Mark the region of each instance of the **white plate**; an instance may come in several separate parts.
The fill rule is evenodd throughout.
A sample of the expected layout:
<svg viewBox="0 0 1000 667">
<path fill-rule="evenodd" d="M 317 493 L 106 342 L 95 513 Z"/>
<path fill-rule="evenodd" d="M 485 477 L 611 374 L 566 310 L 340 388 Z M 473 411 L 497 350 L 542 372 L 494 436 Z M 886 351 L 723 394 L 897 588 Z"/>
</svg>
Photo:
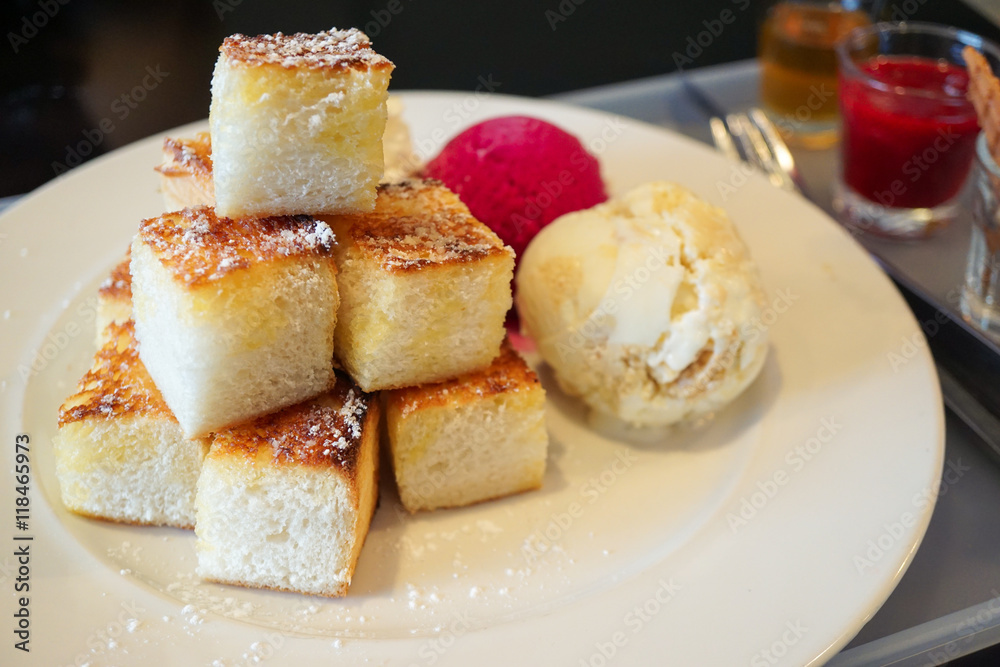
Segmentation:
<svg viewBox="0 0 1000 667">
<path fill-rule="evenodd" d="M 929 521 L 943 457 L 943 411 L 935 374 L 918 326 L 889 281 L 849 237 L 817 208 L 743 172 L 700 144 L 642 123 L 549 102 L 469 94 L 405 93 L 405 114 L 420 152 L 433 155 L 445 140 L 475 120 L 505 114 L 528 114 L 551 120 L 579 136 L 599 157 L 614 193 L 653 179 L 674 179 L 729 210 L 760 266 L 773 307 L 764 314 L 773 341 L 769 362 L 752 388 L 707 426 L 656 444 L 638 445 L 605 440 L 587 428 L 579 405 L 559 393 L 546 375 L 551 450 L 543 490 L 460 510 L 405 516 L 387 486 L 347 599 L 332 600 L 203 584 L 194 577 L 193 535 L 180 530 L 121 527 L 67 514 L 59 502 L 50 445 L 58 406 L 90 363 L 96 287 L 124 250 L 140 219 L 161 212 L 155 173 L 161 138 L 148 139 L 94 161 L 33 193 L 0 219 L 0 311 L 4 480 L 2 505 L 7 508 L 4 589 L 15 582 L 12 472 L 15 434 L 30 435 L 33 477 L 31 494 L 30 657 L 39 664 L 251 664 L 270 657 L 276 663 L 409 665 L 802 664 L 823 662 L 847 642 L 888 596 L 910 561 Z M 11 626 L 12 595 L 4 594 L 6 627 Z M 8 628 L 2 655 L 13 652 Z M 193 125 L 170 134 L 190 135 Z"/>
</svg>

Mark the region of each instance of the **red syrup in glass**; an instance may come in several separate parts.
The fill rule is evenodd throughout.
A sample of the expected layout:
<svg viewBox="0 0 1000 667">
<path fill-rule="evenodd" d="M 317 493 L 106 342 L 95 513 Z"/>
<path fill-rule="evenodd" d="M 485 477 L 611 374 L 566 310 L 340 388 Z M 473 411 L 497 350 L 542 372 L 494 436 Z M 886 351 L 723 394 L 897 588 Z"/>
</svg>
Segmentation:
<svg viewBox="0 0 1000 667">
<path fill-rule="evenodd" d="M 969 78 L 965 68 L 942 61 L 919 57 L 877 56 L 864 63 L 856 63 L 862 75 L 840 73 L 840 100 L 843 123 L 843 165 L 845 182 L 857 193 L 884 206 L 903 208 L 930 208 L 946 202 L 958 193 L 967 177 L 974 153 L 978 125 L 974 109 L 966 97 Z"/>
</svg>

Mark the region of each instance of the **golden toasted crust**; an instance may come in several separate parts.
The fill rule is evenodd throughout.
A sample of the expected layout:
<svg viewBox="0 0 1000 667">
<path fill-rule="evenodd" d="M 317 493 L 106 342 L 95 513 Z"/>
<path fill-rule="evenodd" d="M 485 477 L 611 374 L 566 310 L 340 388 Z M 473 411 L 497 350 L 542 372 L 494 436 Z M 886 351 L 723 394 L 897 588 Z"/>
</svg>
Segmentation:
<svg viewBox="0 0 1000 667">
<path fill-rule="evenodd" d="M 163 163 L 153 168 L 164 177 L 164 188 L 169 191 L 179 183 L 193 183 L 199 192 L 199 203 L 213 203 L 214 196 L 213 166 L 211 152 L 211 141 L 209 132 L 200 132 L 190 139 L 181 139 L 165 138 L 163 146 Z"/>
<path fill-rule="evenodd" d="M 113 269 L 110 275 L 99 287 L 99 297 L 111 301 L 130 301 L 132 297 L 130 268 L 131 248 L 129 248 L 123 260 L 117 265 Z"/>
<path fill-rule="evenodd" d="M 163 146 L 164 164 L 154 167 L 156 171 L 167 176 L 196 176 L 199 180 L 206 179 L 211 184 L 212 176 L 211 140 L 209 132 L 200 132 L 190 139 L 181 139 L 165 138 Z"/>
<path fill-rule="evenodd" d="M 399 216 L 411 215 L 416 208 L 436 209 L 458 214 L 471 215 L 468 208 L 459 197 L 439 180 L 428 178 L 412 178 L 393 182 L 383 183 L 378 186 L 378 196 L 375 212 L 382 215 L 390 216 L 394 215 Z"/>
<path fill-rule="evenodd" d="M 343 70 L 348 68 L 362 71 L 394 69 L 393 63 L 373 50 L 369 38 L 362 32 L 354 28 L 346 30 L 333 29 L 314 34 L 298 33 L 287 35 L 280 33 L 250 37 L 240 34 L 235 34 L 225 39 L 220 49 L 223 58 L 233 65 L 263 66 L 268 65 L 294 69 L 298 68 Z"/>
<path fill-rule="evenodd" d="M 393 390 L 386 393 L 386 400 L 404 417 L 415 411 L 431 407 L 455 407 L 507 392 L 533 390 L 541 387 L 538 377 L 505 339 L 502 344 L 499 356 L 488 367 L 443 382 Z"/>
<path fill-rule="evenodd" d="M 439 181 L 415 179 L 379 185 L 375 211 L 369 214 L 324 217 L 356 251 L 389 272 L 409 272 L 428 267 L 460 264 L 513 254 L 493 231 L 473 217 L 465 205 Z"/>
<path fill-rule="evenodd" d="M 78 385 L 78 392 L 66 399 L 59 411 L 59 426 L 88 419 L 116 419 L 131 415 L 142 415 L 158 414 L 176 421 L 139 358 L 132 320 L 123 324 L 111 323 L 106 332 L 107 343 L 96 354 L 93 366 L 84 376 Z"/>
<path fill-rule="evenodd" d="M 147 219 L 140 223 L 138 239 L 150 247 L 164 267 L 171 272 L 175 279 L 190 286 L 204 285 L 233 272 L 246 269 L 255 264 L 293 257 L 315 256 L 331 258 L 335 237 L 328 225 L 309 216 L 282 216 L 234 219 L 217 217 L 212 207 L 202 206 Z"/>
<path fill-rule="evenodd" d="M 250 460 L 273 466 L 295 465 L 337 469 L 352 482 L 357 474 L 358 459 L 363 439 L 368 433 L 366 429 L 377 428 L 380 411 L 375 394 L 365 393 L 344 374 L 337 373 L 335 384 L 329 391 L 313 399 L 215 434 L 210 457 L 242 456 Z"/>
</svg>

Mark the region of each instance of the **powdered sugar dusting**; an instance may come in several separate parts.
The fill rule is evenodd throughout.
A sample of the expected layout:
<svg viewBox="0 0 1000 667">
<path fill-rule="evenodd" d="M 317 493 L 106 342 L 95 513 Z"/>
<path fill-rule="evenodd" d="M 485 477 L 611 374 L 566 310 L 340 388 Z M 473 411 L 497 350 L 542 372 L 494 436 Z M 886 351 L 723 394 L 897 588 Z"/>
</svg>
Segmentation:
<svg viewBox="0 0 1000 667">
<path fill-rule="evenodd" d="M 121 262 L 114 267 L 110 275 L 103 281 L 99 287 L 99 293 L 103 299 L 131 299 L 130 250 Z"/>
<path fill-rule="evenodd" d="M 374 51 L 367 35 L 356 29 L 340 30 L 334 29 L 313 34 L 301 33 L 286 35 L 280 32 L 273 34 L 250 37 L 240 34 L 235 34 L 225 39 L 220 50 L 224 57 L 252 65 L 277 65 L 287 68 L 305 67 L 312 68 L 361 68 L 392 67 L 392 62 Z"/>
<path fill-rule="evenodd" d="M 497 245 L 486 231 L 478 229 L 474 220 L 470 219 L 463 225 L 453 217 L 435 212 L 429 216 L 390 219 L 402 229 L 403 233 L 397 236 L 375 238 L 373 245 L 386 253 L 382 264 L 388 268 L 417 268 L 427 265 L 460 261 L 471 261 L 484 257 L 497 250 Z"/>
<path fill-rule="evenodd" d="M 447 381 L 394 390 L 386 394 L 387 403 L 400 411 L 400 417 L 405 418 L 416 411 L 429 407 L 471 405 L 508 394 L 515 394 L 522 391 L 540 391 L 540 383 L 537 376 L 510 344 L 506 338 L 502 344 L 500 353 L 490 366 Z"/>
<path fill-rule="evenodd" d="M 344 421 L 345 427 L 350 436 L 354 439 L 360 439 L 362 434 L 362 426 L 363 420 L 368 408 L 368 401 L 360 395 L 355 395 L 355 391 L 351 389 L 340 413 Z"/>
<path fill-rule="evenodd" d="M 339 376 L 336 384 L 329 392 L 314 399 L 217 434 L 215 443 L 236 451 L 255 452 L 265 447 L 271 451 L 274 462 L 278 464 L 291 463 L 326 466 L 333 465 L 349 470 L 354 467 L 363 437 L 366 419 L 376 399 L 375 395 L 363 392 L 344 376 Z"/>
<path fill-rule="evenodd" d="M 139 235 L 141 241 L 151 247 L 162 264 L 173 272 L 175 278 L 190 285 L 204 284 L 221 278 L 231 272 L 283 257 L 318 255 L 331 257 L 336 238 L 328 224 L 308 216 L 275 216 L 259 218 L 219 218 L 211 207 L 202 206 L 145 220 L 140 224 Z"/>
<path fill-rule="evenodd" d="M 307 232 L 304 237 L 306 243 L 314 247 L 332 247 L 335 242 L 335 236 L 332 230 L 326 222 L 317 220 L 313 229 Z"/>
<path fill-rule="evenodd" d="M 512 253 L 489 227 L 477 220 L 455 194 L 438 181 L 415 179 L 380 185 L 375 210 L 372 214 L 350 218 L 350 235 L 359 248 L 368 253 L 387 270 L 414 270 L 437 265 L 479 261 L 487 257 Z"/>
</svg>

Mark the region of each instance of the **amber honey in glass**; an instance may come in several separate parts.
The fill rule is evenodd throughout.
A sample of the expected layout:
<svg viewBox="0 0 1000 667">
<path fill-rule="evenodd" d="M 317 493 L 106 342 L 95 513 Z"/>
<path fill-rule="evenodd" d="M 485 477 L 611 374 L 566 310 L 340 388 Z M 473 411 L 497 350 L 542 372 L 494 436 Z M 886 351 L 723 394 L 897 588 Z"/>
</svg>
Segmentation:
<svg viewBox="0 0 1000 667">
<path fill-rule="evenodd" d="M 760 28 L 758 49 L 761 71 L 761 101 L 789 143 L 806 147 L 821 148 L 831 146 L 837 139 L 838 108 L 836 43 L 854 28 L 869 25 L 872 21 L 864 11 L 853 9 L 846 3 L 785 0 L 773 5 Z"/>
</svg>

